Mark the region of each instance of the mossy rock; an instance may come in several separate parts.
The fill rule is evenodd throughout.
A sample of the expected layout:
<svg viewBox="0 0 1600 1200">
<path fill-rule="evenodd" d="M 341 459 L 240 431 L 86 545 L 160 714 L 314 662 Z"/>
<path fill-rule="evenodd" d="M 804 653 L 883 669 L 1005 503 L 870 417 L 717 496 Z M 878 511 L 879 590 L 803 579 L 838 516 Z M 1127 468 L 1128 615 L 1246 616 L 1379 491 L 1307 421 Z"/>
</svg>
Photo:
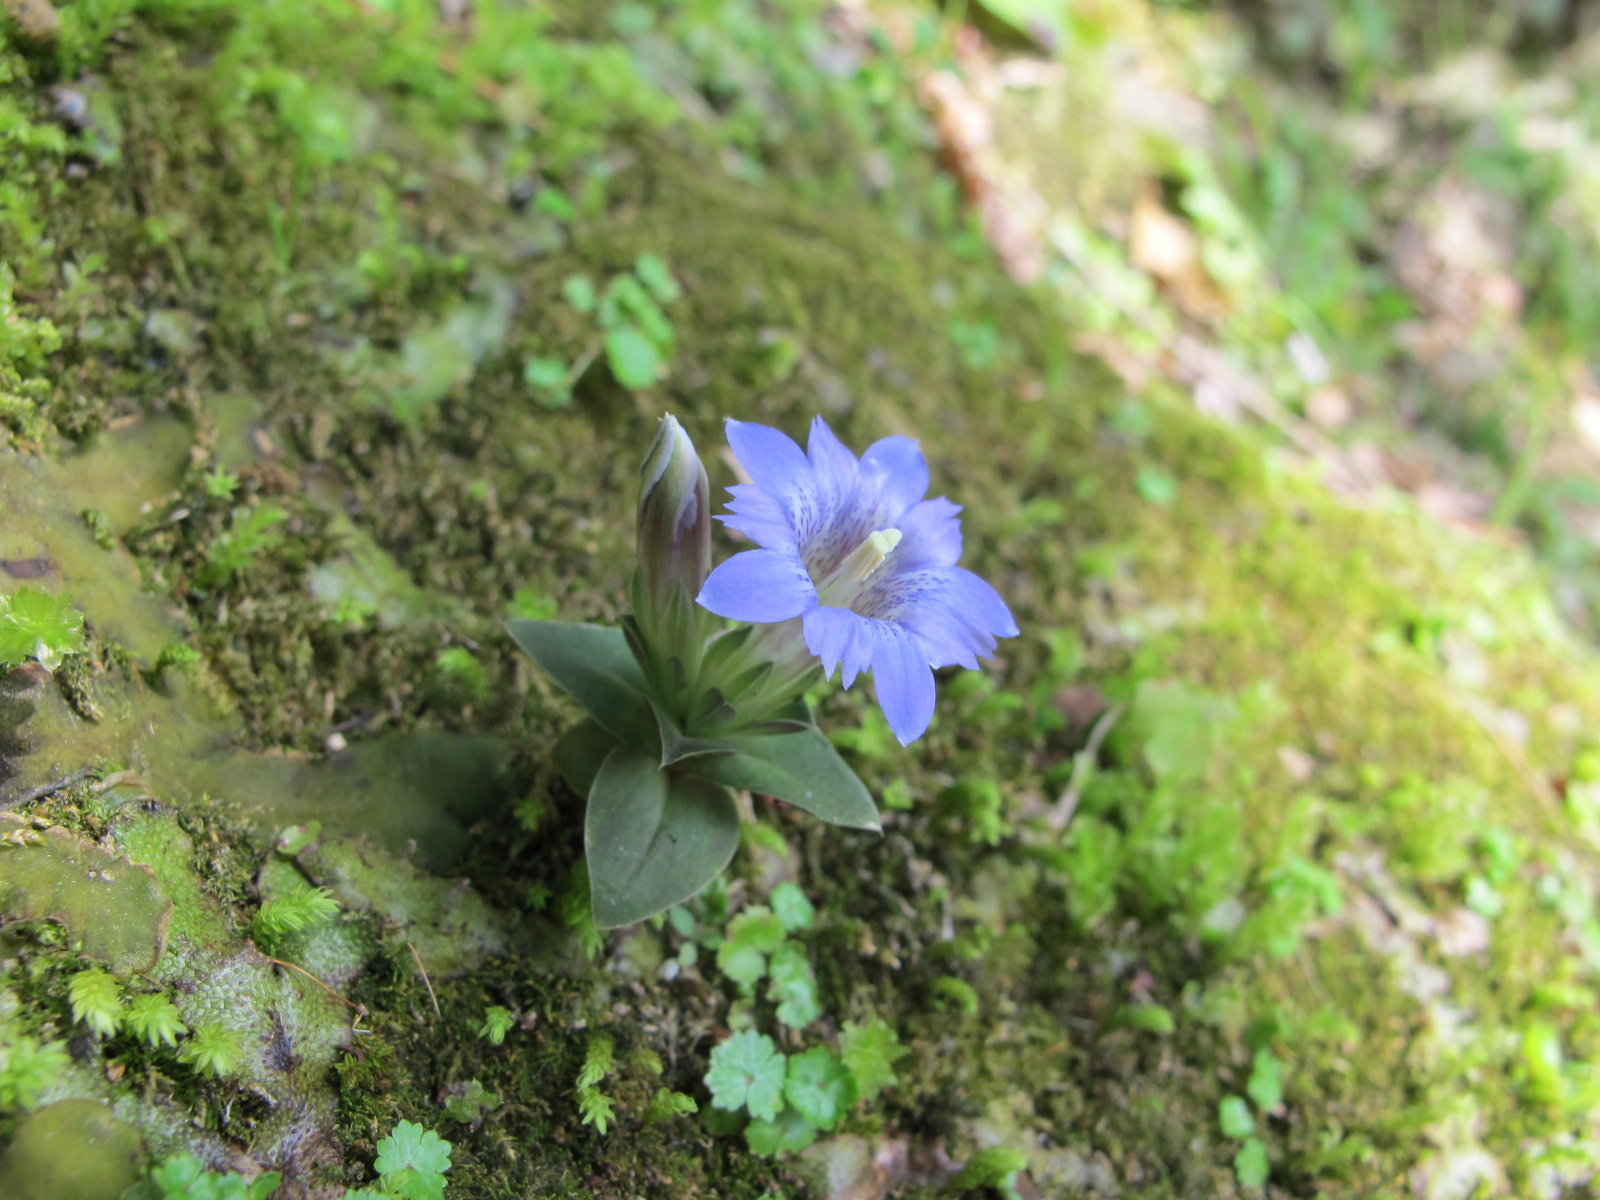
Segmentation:
<svg viewBox="0 0 1600 1200">
<path fill-rule="evenodd" d="M 90 1100 L 68 1100 L 44 1107 L 22 1119 L 0 1159 L 0 1194 L 11 1200 L 118 1200 L 138 1181 L 144 1157 L 143 1143 L 136 1129 L 114 1117 L 103 1103 Z"/>
</svg>

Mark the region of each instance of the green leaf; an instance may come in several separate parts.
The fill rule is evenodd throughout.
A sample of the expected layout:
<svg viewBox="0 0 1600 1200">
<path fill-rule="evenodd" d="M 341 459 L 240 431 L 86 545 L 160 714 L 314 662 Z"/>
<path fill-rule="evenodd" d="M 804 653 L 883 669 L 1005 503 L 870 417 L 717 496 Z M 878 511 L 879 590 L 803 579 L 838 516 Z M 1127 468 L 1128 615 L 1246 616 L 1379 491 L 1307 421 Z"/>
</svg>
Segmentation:
<svg viewBox="0 0 1600 1200">
<path fill-rule="evenodd" d="M 1135 482 L 1136 489 L 1141 498 L 1160 507 L 1170 507 L 1176 497 L 1177 484 L 1172 475 L 1158 467 L 1145 465 L 1138 470 Z"/>
<path fill-rule="evenodd" d="M 618 382 L 631 390 L 638 390 L 651 386 L 657 381 L 662 365 L 661 357 L 655 345 L 639 330 L 631 326 L 623 326 L 604 334 L 604 344 L 607 361 Z"/>
<path fill-rule="evenodd" d="M 515 1014 L 505 1006 L 493 1005 L 486 1010 L 484 1019 L 478 1031 L 479 1036 L 485 1038 L 494 1045 L 502 1045 L 506 1036 L 515 1023 Z"/>
<path fill-rule="evenodd" d="M 1013 1147 L 996 1145 L 983 1148 L 970 1158 L 952 1182 L 951 1187 L 963 1196 L 982 1188 L 992 1188 L 1008 1195 L 1015 1195 L 1016 1176 L 1027 1167 L 1027 1157 L 1023 1152 Z"/>
<path fill-rule="evenodd" d="M 1219 1104 L 1218 1114 L 1220 1127 L 1224 1135 L 1230 1138 L 1241 1139 L 1250 1137 L 1255 1132 L 1255 1123 L 1247 1103 L 1242 1097 L 1231 1095 L 1223 1098 Z"/>
<path fill-rule="evenodd" d="M 776 1014 L 780 1022 L 791 1028 L 798 1029 L 803 1028 L 820 1015 L 815 976 L 804 948 L 796 942 L 785 942 L 772 956 L 769 968 L 770 973 L 769 996 L 777 1005 Z"/>
<path fill-rule="evenodd" d="M 732 797 L 725 789 L 691 778 L 669 775 L 658 768 L 655 756 L 620 745 L 605 760 L 591 787 L 585 826 L 585 843 L 595 921 L 605 929 L 636 922 L 694 896 L 724 870 L 739 843 L 739 816 Z"/>
<path fill-rule="evenodd" d="M 1282 1102 L 1282 1066 L 1270 1050 L 1263 1048 L 1255 1052 L 1252 1071 L 1246 1091 L 1262 1112 L 1273 1112 Z"/>
<path fill-rule="evenodd" d="M 54 671 L 65 654 L 81 652 L 86 645 L 82 629 L 84 615 L 70 607 L 66 599 L 55 597 L 37 588 L 23 587 L 11 596 L 0 595 L 0 669 L 18 665 L 33 657 L 47 670 Z"/>
<path fill-rule="evenodd" d="M 565 299 L 578 312 L 586 314 L 592 312 L 596 306 L 597 296 L 594 284 L 586 275 L 572 275 L 563 282 L 562 292 Z"/>
<path fill-rule="evenodd" d="M 753 1120 L 746 1128 L 745 1137 L 751 1152 L 762 1157 L 771 1157 L 781 1152 L 794 1152 L 804 1149 L 816 1140 L 818 1130 L 797 1111 L 787 1108 L 774 1119 Z"/>
<path fill-rule="evenodd" d="M 570 788 L 580 796 L 587 797 L 591 789 L 594 779 L 605 759 L 619 744 L 618 740 L 591 717 L 585 717 L 580 723 L 566 732 L 557 743 L 553 752 L 553 761 Z"/>
<path fill-rule="evenodd" d="M 712 1050 L 706 1081 L 714 1108 L 732 1111 L 744 1106 L 754 1118 L 773 1120 L 782 1107 L 787 1062 L 770 1037 L 751 1029 L 733 1035 Z"/>
<path fill-rule="evenodd" d="M 1243 1145 L 1234 1158 L 1233 1163 L 1237 1179 L 1241 1187 L 1254 1190 L 1265 1186 L 1270 1172 L 1270 1167 L 1264 1143 L 1260 1139 L 1252 1137 Z"/>
<path fill-rule="evenodd" d="M 645 691 L 645 679 L 620 630 L 587 624 L 512 619 L 506 626 L 514 640 L 607 731 L 624 743 L 642 750 L 659 751 L 659 734 Z"/>
<path fill-rule="evenodd" d="M 737 748 L 731 741 L 686 736 L 670 715 L 652 700 L 650 704 L 656 720 L 662 748 L 659 766 L 665 768 L 688 759 L 706 756 L 733 754 Z"/>
<path fill-rule="evenodd" d="M 771 898 L 771 907 L 786 931 L 793 932 L 809 928 L 815 918 L 815 908 L 798 886 L 789 882 L 783 882 L 774 889 Z"/>
<path fill-rule="evenodd" d="M 662 1087 L 653 1096 L 646 1109 L 643 1120 L 646 1125 L 656 1124 L 680 1116 L 690 1115 L 699 1112 L 699 1106 L 693 1098 L 685 1094 Z"/>
<path fill-rule="evenodd" d="M 409 1121 L 402 1120 L 377 1146 L 376 1168 L 380 1175 L 387 1178 L 404 1171 L 441 1177 L 440 1185 L 442 1190 L 442 1177 L 451 1167 L 451 1144 L 435 1132 Z"/>
<path fill-rule="evenodd" d="M 730 921 L 726 936 L 717 949 L 717 965 L 727 977 L 736 982 L 747 993 L 766 971 L 766 957 L 778 948 L 783 941 L 784 931 L 781 921 L 766 906 L 754 906 Z"/>
<path fill-rule="evenodd" d="M 875 1017 L 862 1024 L 847 1021 L 839 1036 L 841 1058 L 854 1077 L 859 1097 L 870 1098 L 882 1089 L 892 1086 L 898 1081 L 893 1064 L 911 1052 L 901 1045 L 893 1028 L 880 1018 Z"/>
<path fill-rule="evenodd" d="M 523 374 L 524 381 L 531 386 L 542 389 L 550 389 L 558 387 L 564 383 L 568 369 L 566 364 L 560 360 L 552 358 L 535 357 L 529 359 L 524 363 Z"/>
<path fill-rule="evenodd" d="M 789 1104 L 811 1124 L 821 1130 L 831 1130 L 843 1114 L 856 1100 L 856 1090 L 852 1076 L 838 1056 L 825 1047 L 816 1047 L 790 1059 L 783 1093 Z"/>
<path fill-rule="evenodd" d="M 671 304 L 681 297 L 681 287 L 663 260 L 655 253 L 647 252 L 640 255 L 635 264 L 635 274 L 654 297 L 663 304 Z"/>
<path fill-rule="evenodd" d="M 877 811 L 869 792 L 820 731 L 813 729 L 763 736 L 738 735 L 726 739 L 739 748 L 733 755 L 695 759 L 684 768 L 702 779 L 728 787 L 751 790 L 784 801 L 830 823 L 877 832 L 881 830 Z"/>
</svg>

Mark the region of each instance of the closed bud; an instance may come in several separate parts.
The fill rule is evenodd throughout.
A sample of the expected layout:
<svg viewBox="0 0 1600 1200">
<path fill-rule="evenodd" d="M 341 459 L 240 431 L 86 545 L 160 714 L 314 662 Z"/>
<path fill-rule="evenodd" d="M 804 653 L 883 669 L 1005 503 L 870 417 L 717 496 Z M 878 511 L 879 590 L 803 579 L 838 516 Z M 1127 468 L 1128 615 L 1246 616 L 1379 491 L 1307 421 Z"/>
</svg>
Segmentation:
<svg viewBox="0 0 1600 1200">
<path fill-rule="evenodd" d="M 646 620 L 664 613 L 680 585 L 691 600 L 702 588 L 711 566 L 711 520 L 708 476 L 688 435 L 672 415 L 663 416 L 656 437 L 642 465 L 638 523 L 639 575 L 644 601 L 652 611 L 639 617 Z"/>
</svg>

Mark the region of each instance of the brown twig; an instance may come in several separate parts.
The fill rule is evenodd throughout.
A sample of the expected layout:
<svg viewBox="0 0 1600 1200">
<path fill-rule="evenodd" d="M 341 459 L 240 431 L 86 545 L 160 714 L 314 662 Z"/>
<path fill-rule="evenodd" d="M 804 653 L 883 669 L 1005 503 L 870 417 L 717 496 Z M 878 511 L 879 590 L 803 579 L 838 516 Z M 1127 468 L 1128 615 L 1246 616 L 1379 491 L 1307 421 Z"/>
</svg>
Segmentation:
<svg viewBox="0 0 1600 1200">
<path fill-rule="evenodd" d="M 1059 800 L 1047 816 L 1047 825 L 1056 832 L 1065 830 L 1073 817 L 1103 741 L 1126 710 L 1126 704 L 1119 703 L 1108 708 L 1097 720 L 1083 749 L 1074 756 L 1073 770 L 1067 786 Z"/>
<path fill-rule="evenodd" d="M 427 988 L 436 1015 L 442 1018 L 442 1014 L 436 995 L 418 952 L 413 944 L 408 939 L 406 943 L 411 952 L 423 980 Z"/>
<path fill-rule="evenodd" d="M 350 1001 L 338 993 L 327 983 L 309 971 L 293 963 L 267 955 L 263 955 L 270 963 L 297 971 L 319 985 L 331 996 L 343 1004 L 351 1008 L 358 1014 L 358 1018 L 368 1016 L 368 1011 L 364 1006 Z"/>
<path fill-rule="evenodd" d="M 5 811 L 11 808 L 23 806 L 48 796 L 89 778 L 94 772 L 94 768 L 85 768 L 62 778 L 35 788 L 14 799 L 7 801 L 0 801 L 0 811 Z"/>
</svg>

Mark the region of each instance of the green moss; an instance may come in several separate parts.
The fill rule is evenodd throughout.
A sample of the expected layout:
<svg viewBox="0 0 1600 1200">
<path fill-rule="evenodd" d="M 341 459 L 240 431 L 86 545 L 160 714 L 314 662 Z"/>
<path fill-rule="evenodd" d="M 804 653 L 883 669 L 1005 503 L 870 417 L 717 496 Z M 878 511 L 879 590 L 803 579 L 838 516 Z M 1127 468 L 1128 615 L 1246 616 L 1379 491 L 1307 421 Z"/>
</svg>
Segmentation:
<svg viewBox="0 0 1600 1200">
<path fill-rule="evenodd" d="M 951 234 L 914 110 L 894 96 L 902 65 L 865 51 L 859 79 L 826 78 L 805 64 L 808 11 L 719 9 L 689 36 L 697 5 L 654 18 L 654 67 L 717 101 L 692 130 L 635 67 L 603 11 L 506 9 L 444 61 L 433 28 L 404 6 L 387 36 L 321 5 L 216 6 L 197 18 L 155 1 L 102 7 L 119 39 L 75 16 L 60 53 L 95 67 L 115 122 L 73 137 L 81 173 L 39 132 L 7 168 L 4 246 L 25 265 L 0 375 L 0 417 L 30 447 L 65 433 L 88 447 L 0 461 L 0 559 L 50 558 L 94 634 L 76 697 L 12 679 L 0 747 L 10 796 L 89 765 L 137 772 L 106 792 L 64 791 L 41 805 L 83 853 L 145 863 L 174 909 L 167 950 L 147 973 L 190 1029 L 218 1029 L 237 1053 L 220 1079 L 126 1033 L 104 1050 L 128 1072 L 114 1088 L 97 1060 L 62 1086 L 112 1103 L 159 1151 L 246 1152 L 303 1179 L 359 1182 L 395 1123 L 453 1124 L 452 1194 L 763 1195 L 786 1187 L 790 1165 L 752 1157 L 741 1134 L 709 1131 L 708 1056 L 745 1008 L 789 1001 L 797 1056 L 865 1029 L 890 1029 L 907 1052 L 815 1150 L 828 1169 L 863 1170 L 875 1146 L 970 1166 L 969 1183 L 1004 1186 L 1023 1162 L 1036 1187 L 1160 1197 L 1233 1195 L 1240 1144 L 1217 1120 L 1224 1096 L 1248 1103 L 1275 1189 L 1375 1194 L 1483 1144 L 1525 1192 L 1545 1146 L 1580 1137 L 1600 1032 L 1591 1021 L 1593 823 L 1582 792 L 1553 796 L 1596 719 L 1594 656 L 1562 632 L 1532 567 L 1504 548 L 1462 541 L 1409 512 L 1354 512 L 1169 396 L 1129 401 L 1111 375 L 1068 352 L 1075 328 Z M 607 620 L 625 605 L 640 429 L 666 404 L 692 429 L 721 485 L 733 477 L 713 452 L 725 414 L 798 428 L 819 409 L 853 445 L 893 431 L 921 437 L 939 492 L 966 504 L 967 562 L 999 583 L 1025 632 L 987 673 L 948 680 L 930 737 L 902 751 L 861 692 L 820 696 L 827 726 L 889 808 L 882 838 L 829 829 L 759 800 L 760 836 L 689 925 L 601 938 L 578 905 L 569 925 L 528 911 L 576 878 L 582 812 L 549 763 L 570 710 L 514 653 L 500 626 L 511 605 Z M 659 387 L 612 365 L 565 283 L 621 277 L 649 254 L 673 266 L 672 353 Z M 6 932 L 31 1032 L 65 1031 L 71 938 L 94 939 L 72 916 Z M 803 959 L 785 952 L 778 991 L 741 998 L 736 943 L 780 878 L 815 902 Z M 244 941 L 257 905 L 309 881 L 330 888 L 343 913 L 274 947 L 366 1011 L 363 1017 Z M 37 132 L 54 67 L 10 48 L 17 99 Z M 588 1052 L 611 1043 L 603 1137 L 577 1090 Z M 872 141 L 895 177 L 879 196 L 858 179 L 856 150 Z M 280 855 L 261 844 L 285 824 L 318 820 L 326 830 Z M 700 1103 L 701 1117 L 660 1120 L 662 1089 Z M 564 406 L 525 363 L 566 366 Z M 486 1010 L 517 1014 L 500 1043 L 478 1036 Z M 192 649 L 193 676 L 156 667 L 174 644 Z M 1263 1053 L 1282 1065 L 1281 1096 L 1255 1081 Z M 1099 754 L 1083 748 L 1102 717 L 1112 731 Z M 441 1103 L 493 1092 L 495 1109 Z M 506 795 L 540 820 L 512 823 Z"/>
</svg>

